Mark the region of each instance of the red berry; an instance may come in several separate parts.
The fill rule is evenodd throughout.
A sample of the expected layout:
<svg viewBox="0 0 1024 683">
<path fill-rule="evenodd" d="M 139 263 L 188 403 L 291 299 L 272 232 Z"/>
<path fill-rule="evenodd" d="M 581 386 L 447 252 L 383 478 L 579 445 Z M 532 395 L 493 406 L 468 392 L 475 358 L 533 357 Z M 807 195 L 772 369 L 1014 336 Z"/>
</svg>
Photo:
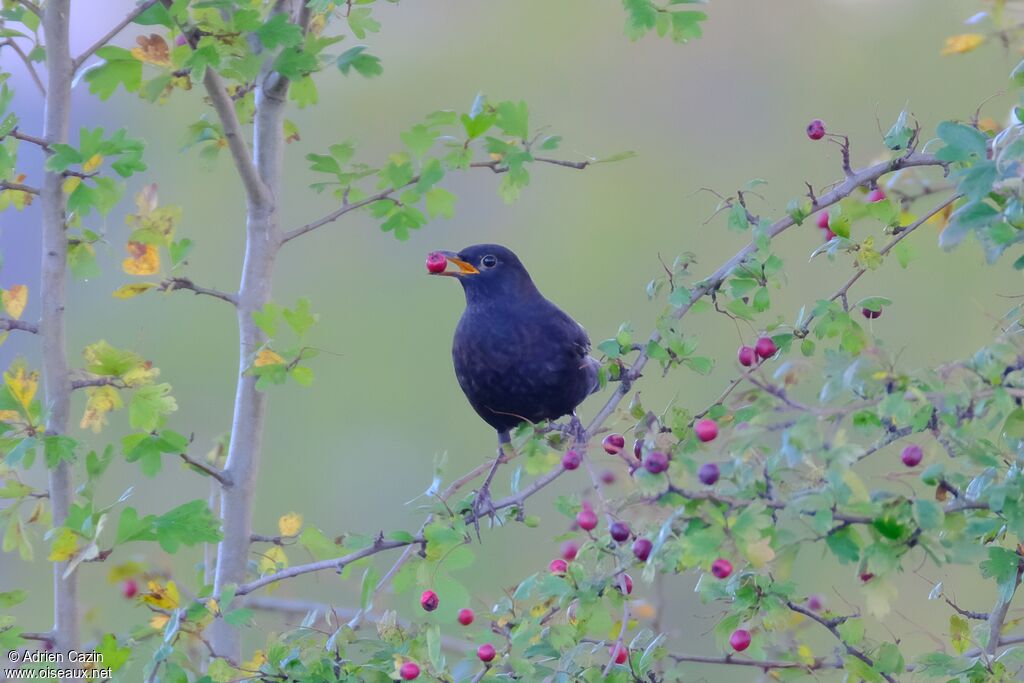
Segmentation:
<svg viewBox="0 0 1024 683">
<path fill-rule="evenodd" d="M 420 600 L 421 607 L 426 611 L 430 612 L 436 610 L 439 604 L 439 597 L 433 590 L 427 590 L 422 593 Z"/>
<path fill-rule="evenodd" d="M 562 465 L 565 470 L 575 470 L 581 465 L 581 456 L 576 450 L 567 450 L 562 457 Z"/>
<path fill-rule="evenodd" d="M 488 643 L 480 646 L 477 651 L 477 655 L 480 660 L 485 663 L 489 663 L 495 658 L 496 654 L 494 646 Z"/>
<path fill-rule="evenodd" d="M 825 126 L 823 121 L 819 119 L 813 119 L 808 125 L 806 129 L 806 133 L 809 139 L 814 140 L 819 140 L 825 136 Z"/>
<path fill-rule="evenodd" d="M 623 573 L 620 578 L 616 578 L 614 581 L 615 588 L 621 593 L 623 590 L 623 583 L 625 586 L 625 594 L 628 595 L 632 593 L 633 589 L 633 582 L 629 574 Z"/>
<path fill-rule="evenodd" d="M 631 536 L 630 529 L 627 523 L 620 521 L 616 521 L 610 525 L 609 531 L 612 538 L 617 542 L 624 542 Z"/>
<path fill-rule="evenodd" d="M 756 363 L 757 359 L 755 348 L 744 345 L 739 348 L 737 355 L 739 363 L 745 367 L 751 367 Z"/>
<path fill-rule="evenodd" d="M 822 229 L 828 229 L 830 224 L 829 223 L 830 218 L 827 211 L 823 211 L 818 214 L 817 219 L 817 226 Z"/>
<path fill-rule="evenodd" d="M 625 438 L 620 434 L 614 433 L 608 435 L 603 439 L 602 444 L 606 452 L 612 455 L 618 454 L 625 447 Z"/>
<path fill-rule="evenodd" d="M 614 483 L 616 479 L 614 472 L 606 469 L 601 472 L 599 476 L 601 482 L 607 485 L 610 485 Z"/>
<path fill-rule="evenodd" d="M 642 460 L 644 443 L 642 439 L 636 439 L 633 446 L 633 451 L 634 457 L 638 460 Z"/>
<path fill-rule="evenodd" d="M 731 647 L 738 652 L 746 650 L 751 643 L 752 637 L 749 631 L 744 629 L 737 629 L 730 635 L 729 642 Z"/>
<path fill-rule="evenodd" d="M 566 560 L 560 558 L 556 558 L 549 563 L 549 570 L 551 574 L 558 576 L 564 576 L 568 570 L 568 564 Z"/>
<path fill-rule="evenodd" d="M 767 359 L 775 355 L 777 351 L 777 347 L 774 341 L 770 337 L 764 336 L 758 339 L 755 345 L 755 350 L 758 356 L 763 359 Z"/>
<path fill-rule="evenodd" d="M 915 467 L 923 460 L 923 452 L 919 445 L 912 444 L 905 447 L 901 454 L 902 463 L 908 467 Z"/>
<path fill-rule="evenodd" d="M 719 558 L 714 561 L 711 566 L 711 571 L 714 576 L 719 579 L 724 579 L 731 575 L 733 568 L 732 564 L 727 559 Z"/>
<path fill-rule="evenodd" d="M 475 615 L 472 609 L 468 608 L 464 608 L 459 610 L 457 617 L 458 622 L 463 626 L 467 626 L 473 623 Z"/>
<path fill-rule="evenodd" d="M 821 595 L 816 594 L 812 594 L 807 599 L 806 605 L 809 610 L 816 612 L 818 612 L 822 610 L 824 606 L 824 601 Z"/>
<path fill-rule="evenodd" d="M 403 680 L 413 680 L 419 677 L 420 673 L 420 667 L 413 662 L 405 662 L 400 669 L 400 675 Z"/>
<path fill-rule="evenodd" d="M 886 197 L 884 191 L 879 188 L 874 188 L 876 189 L 871 190 L 867 196 L 867 203 L 873 203 L 878 202 L 884 200 Z"/>
<path fill-rule="evenodd" d="M 870 572 L 861 572 L 859 576 L 860 580 L 865 583 L 869 581 L 874 578 L 874 574 Z"/>
<path fill-rule="evenodd" d="M 634 555 L 639 561 L 644 562 L 648 559 L 653 548 L 653 544 L 648 538 L 639 538 L 632 544 L 632 551 Z"/>
<path fill-rule="evenodd" d="M 627 661 L 628 655 L 628 648 L 620 644 L 616 644 L 610 647 L 610 654 L 616 664 L 622 665 Z"/>
<path fill-rule="evenodd" d="M 122 583 L 121 590 L 122 596 L 127 599 L 131 599 L 135 597 L 138 591 L 138 587 L 137 582 L 133 579 L 129 578 Z"/>
<path fill-rule="evenodd" d="M 862 310 L 862 314 L 865 318 L 870 319 L 876 319 L 880 317 L 882 313 L 881 309 L 875 311 L 865 307 Z"/>
<path fill-rule="evenodd" d="M 705 463 L 698 469 L 698 477 L 702 484 L 709 486 L 714 484 L 719 480 L 720 472 L 718 465 L 714 463 Z"/>
<path fill-rule="evenodd" d="M 572 541 L 567 541 L 561 545 L 561 557 L 567 561 L 571 561 L 575 559 L 579 549 L 577 544 Z"/>
<path fill-rule="evenodd" d="M 427 256 L 426 265 L 428 272 L 435 274 L 440 273 L 446 270 L 448 261 L 446 257 L 440 252 L 432 252 Z"/>
<path fill-rule="evenodd" d="M 576 522 L 580 528 L 586 531 L 590 531 L 597 527 L 598 520 L 597 515 L 592 509 L 584 508 L 576 515 Z"/>
<path fill-rule="evenodd" d="M 709 442 L 715 439 L 718 434 L 718 425 L 714 420 L 708 419 L 702 419 L 697 422 L 694 427 L 694 430 L 699 440 L 703 442 Z"/>
<path fill-rule="evenodd" d="M 660 451 L 653 451 L 648 453 L 643 463 L 646 470 L 653 474 L 658 474 L 667 470 L 669 465 L 669 459 L 667 455 Z"/>
</svg>

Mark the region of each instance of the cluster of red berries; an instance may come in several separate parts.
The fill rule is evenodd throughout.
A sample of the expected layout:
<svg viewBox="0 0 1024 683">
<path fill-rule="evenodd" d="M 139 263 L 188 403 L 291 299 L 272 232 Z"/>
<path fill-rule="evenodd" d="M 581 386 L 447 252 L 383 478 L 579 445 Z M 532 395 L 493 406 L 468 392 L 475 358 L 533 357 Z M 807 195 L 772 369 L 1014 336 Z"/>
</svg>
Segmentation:
<svg viewBox="0 0 1024 683">
<path fill-rule="evenodd" d="M 760 361 L 767 360 L 776 354 L 778 350 L 777 346 L 772 338 L 767 336 L 763 336 L 758 338 L 753 347 L 744 345 L 740 347 L 737 353 L 738 362 L 745 367 L 751 367 Z"/>
</svg>

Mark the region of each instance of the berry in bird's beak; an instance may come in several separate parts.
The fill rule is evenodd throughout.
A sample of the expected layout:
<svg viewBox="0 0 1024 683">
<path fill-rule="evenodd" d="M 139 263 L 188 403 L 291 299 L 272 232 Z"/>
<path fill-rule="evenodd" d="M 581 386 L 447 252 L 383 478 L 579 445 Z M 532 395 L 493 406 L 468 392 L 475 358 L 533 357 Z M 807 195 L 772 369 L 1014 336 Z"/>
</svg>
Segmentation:
<svg viewBox="0 0 1024 683">
<path fill-rule="evenodd" d="M 437 274 L 446 270 L 448 261 L 446 257 L 440 252 L 432 252 L 427 256 L 426 263 L 427 270 L 432 274 Z"/>
<path fill-rule="evenodd" d="M 468 262 L 463 260 L 455 252 L 441 251 L 435 251 L 428 254 L 426 264 L 428 272 L 435 275 L 456 276 L 473 275 L 479 273 L 478 269 Z M 459 270 L 446 271 L 448 262 L 456 266 Z"/>
</svg>

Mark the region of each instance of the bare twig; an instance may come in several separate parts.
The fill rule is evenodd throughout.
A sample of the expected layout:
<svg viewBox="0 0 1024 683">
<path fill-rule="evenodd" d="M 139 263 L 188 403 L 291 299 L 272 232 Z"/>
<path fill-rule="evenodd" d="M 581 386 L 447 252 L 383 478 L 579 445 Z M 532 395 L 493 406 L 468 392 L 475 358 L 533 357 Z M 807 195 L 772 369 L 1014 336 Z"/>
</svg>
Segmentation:
<svg viewBox="0 0 1024 683">
<path fill-rule="evenodd" d="M 188 278 L 182 277 L 172 277 L 164 280 L 158 288 L 162 291 L 171 292 L 177 290 L 186 290 L 194 292 L 197 295 L 204 295 L 213 297 L 224 301 L 233 305 L 237 305 L 238 297 L 233 293 L 229 293 L 218 290 L 197 285 Z"/>
<path fill-rule="evenodd" d="M 191 457 L 186 453 L 183 452 L 178 455 L 186 464 L 205 473 L 218 481 L 225 488 L 232 486 L 232 482 L 229 476 L 226 472 L 201 461 L 195 459 Z"/>
<path fill-rule="evenodd" d="M 19 191 L 34 195 L 40 195 L 40 189 L 35 187 L 13 182 L 0 180 L 0 191 L 6 190 Z"/>
<path fill-rule="evenodd" d="M 48 152 L 52 151 L 50 145 L 44 139 L 21 132 L 19 129 L 16 128 L 8 134 L 10 137 L 39 146 L 43 151 Z"/>
<path fill-rule="evenodd" d="M 765 670 L 778 669 L 797 669 L 811 671 L 825 669 L 838 669 L 843 667 L 842 661 L 831 661 L 821 658 L 817 658 L 811 663 L 780 660 L 756 660 L 739 658 L 729 655 L 720 657 L 675 653 L 668 653 L 669 658 L 680 663 L 684 662 L 749 667 Z"/>
<path fill-rule="evenodd" d="M 112 39 L 140 15 L 158 2 L 160 0 L 146 0 L 133 9 L 117 24 L 99 39 L 73 60 L 72 65 L 73 70 L 77 71 L 85 61 L 99 49 L 108 44 L 111 39 Z"/>
<path fill-rule="evenodd" d="M 7 331 L 18 330 L 34 334 L 38 334 L 39 330 L 38 325 L 21 320 L 16 320 L 5 318 L 0 318 L 0 331 Z"/>
<path fill-rule="evenodd" d="M 874 667 L 874 661 L 862 651 L 845 642 L 837 627 L 846 619 L 842 617 L 838 618 L 828 619 L 791 601 L 786 603 L 790 610 L 798 613 L 816 622 L 828 630 L 841 644 L 848 654 L 859 659 L 870 667 Z M 879 673 L 883 678 L 890 683 L 896 683 L 896 679 L 889 674 Z"/>
<path fill-rule="evenodd" d="M 71 389 L 74 390 L 91 387 L 110 386 L 121 389 L 128 387 L 123 379 L 117 377 L 101 376 L 95 377 L 91 377 L 79 379 L 75 379 L 71 381 Z"/>
<path fill-rule="evenodd" d="M 10 46 L 18 55 L 21 60 L 24 64 L 32 79 L 43 97 L 46 97 L 46 89 L 35 68 L 28 56 L 13 38 L 8 38 L 0 43 L 0 46 Z"/>
</svg>

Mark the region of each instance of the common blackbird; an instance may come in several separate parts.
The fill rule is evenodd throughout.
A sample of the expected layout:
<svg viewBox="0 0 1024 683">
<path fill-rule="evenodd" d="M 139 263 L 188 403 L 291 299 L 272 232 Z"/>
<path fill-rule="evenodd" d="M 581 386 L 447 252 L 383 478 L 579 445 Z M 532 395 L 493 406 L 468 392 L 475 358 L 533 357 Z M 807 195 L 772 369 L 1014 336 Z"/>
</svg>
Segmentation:
<svg viewBox="0 0 1024 683">
<path fill-rule="evenodd" d="M 456 377 L 468 400 L 480 417 L 498 432 L 499 455 L 484 485 L 477 495 L 477 504 L 487 500 L 489 484 L 501 460 L 501 448 L 510 441 L 508 431 L 525 421 L 538 422 L 573 414 L 577 406 L 598 387 L 598 362 L 588 355 L 590 343 L 587 333 L 580 325 L 540 293 L 519 258 L 508 247 L 492 244 L 469 246 L 458 253 L 438 251 L 456 269 L 433 273 L 457 278 L 465 291 L 466 307 L 455 331 L 452 353 Z"/>
</svg>

